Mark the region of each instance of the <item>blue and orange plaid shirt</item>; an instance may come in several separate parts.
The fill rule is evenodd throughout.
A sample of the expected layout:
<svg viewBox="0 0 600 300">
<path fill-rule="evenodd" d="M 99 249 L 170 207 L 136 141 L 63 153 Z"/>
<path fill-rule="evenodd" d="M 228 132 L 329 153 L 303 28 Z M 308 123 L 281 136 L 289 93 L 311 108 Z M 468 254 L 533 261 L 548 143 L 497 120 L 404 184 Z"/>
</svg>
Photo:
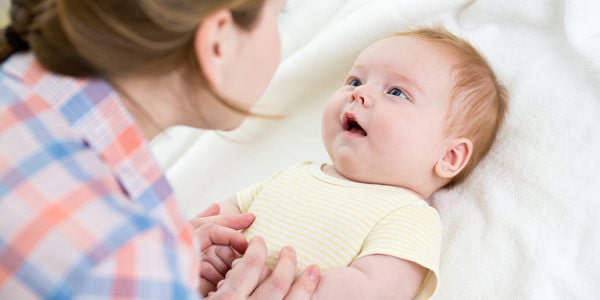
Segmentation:
<svg viewBox="0 0 600 300">
<path fill-rule="evenodd" d="M 15 54 L 0 66 L 0 299 L 34 299 L 97 298 L 189 299 L 199 298 L 196 290 L 198 279 L 198 252 L 192 229 L 179 208 L 171 188 L 130 115 L 116 93 L 106 82 L 99 80 L 77 80 L 48 73 L 39 65 L 31 54 Z"/>
</svg>

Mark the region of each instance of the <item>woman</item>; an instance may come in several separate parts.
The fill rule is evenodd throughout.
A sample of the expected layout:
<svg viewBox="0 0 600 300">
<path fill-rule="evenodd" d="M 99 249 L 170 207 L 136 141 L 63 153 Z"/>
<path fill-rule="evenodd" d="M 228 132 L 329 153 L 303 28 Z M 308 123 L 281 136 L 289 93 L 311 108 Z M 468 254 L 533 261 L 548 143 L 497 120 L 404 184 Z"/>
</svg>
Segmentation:
<svg viewBox="0 0 600 300">
<path fill-rule="evenodd" d="M 199 251 L 211 245 L 225 245 L 245 254 L 217 287 L 200 284 L 201 292 L 213 291 L 211 298 L 309 298 L 319 279 L 318 269 L 310 268 L 294 282 L 295 255 L 292 249 L 285 251 L 273 273 L 264 269 L 265 243 L 259 238 L 247 243 L 237 230 L 249 226 L 254 216 L 224 217 L 211 208 L 195 219 L 195 232 L 185 219 L 161 170 L 150 153 L 147 142 L 165 128 L 176 125 L 228 131 L 239 126 L 269 82 L 279 61 L 279 38 L 276 18 L 285 1 L 280 0 L 210 1 L 186 0 L 13 0 L 11 4 L 11 23 L 0 40 L 0 222 L 0 298 L 72 298 L 76 297 L 181 299 L 198 297 Z"/>
</svg>

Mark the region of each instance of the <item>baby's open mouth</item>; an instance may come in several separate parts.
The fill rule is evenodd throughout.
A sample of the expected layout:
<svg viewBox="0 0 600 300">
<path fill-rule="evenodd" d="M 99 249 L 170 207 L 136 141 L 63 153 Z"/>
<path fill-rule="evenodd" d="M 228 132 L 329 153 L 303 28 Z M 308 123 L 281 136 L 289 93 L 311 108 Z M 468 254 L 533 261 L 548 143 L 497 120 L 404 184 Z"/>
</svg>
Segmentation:
<svg viewBox="0 0 600 300">
<path fill-rule="evenodd" d="M 345 113 L 344 116 L 343 123 L 343 127 L 344 131 L 346 131 L 356 135 L 364 136 L 368 136 L 367 135 L 366 131 L 362 128 L 353 115 L 349 113 Z"/>
</svg>

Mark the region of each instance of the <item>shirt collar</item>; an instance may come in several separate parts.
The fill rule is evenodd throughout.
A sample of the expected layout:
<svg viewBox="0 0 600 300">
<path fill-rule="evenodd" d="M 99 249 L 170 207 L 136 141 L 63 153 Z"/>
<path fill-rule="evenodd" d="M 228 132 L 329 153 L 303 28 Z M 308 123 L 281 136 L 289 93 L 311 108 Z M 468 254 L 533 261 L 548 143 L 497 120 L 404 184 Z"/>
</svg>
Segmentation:
<svg viewBox="0 0 600 300">
<path fill-rule="evenodd" d="M 45 100 L 48 104 L 61 113 L 70 125 L 81 135 L 81 139 L 106 163 L 115 174 L 125 193 L 150 212 L 172 193 L 172 189 L 164 177 L 163 172 L 152 155 L 148 145 L 143 136 L 141 131 L 136 125 L 133 118 L 126 108 L 118 94 L 105 80 L 97 79 L 80 79 L 52 74 L 39 65 L 32 54 L 28 53 L 11 54 L 10 59 L 1 65 L 4 72 L 22 82 Z M 150 185 L 151 192 L 147 191 Z"/>
</svg>

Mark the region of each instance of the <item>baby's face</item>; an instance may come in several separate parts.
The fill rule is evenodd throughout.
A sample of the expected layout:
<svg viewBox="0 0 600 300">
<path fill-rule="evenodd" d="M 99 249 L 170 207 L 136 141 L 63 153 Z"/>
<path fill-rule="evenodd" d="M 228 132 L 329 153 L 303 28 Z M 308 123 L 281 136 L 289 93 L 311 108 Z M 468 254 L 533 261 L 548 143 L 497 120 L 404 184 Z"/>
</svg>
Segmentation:
<svg viewBox="0 0 600 300">
<path fill-rule="evenodd" d="M 413 37 L 396 36 L 376 42 L 363 51 L 356 60 L 344 84 L 330 99 L 323 113 L 322 133 L 325 146 L 337 170 L 343 176 L 355 181 L 400 186 L 418 192 L 433 173 L 434 164 L 444 155 L 447 141 L 445 130 L 446 114 L 453 82 L 450 69 L 456 62 L 452 55 L 436 44 Z"/>
</svg>

